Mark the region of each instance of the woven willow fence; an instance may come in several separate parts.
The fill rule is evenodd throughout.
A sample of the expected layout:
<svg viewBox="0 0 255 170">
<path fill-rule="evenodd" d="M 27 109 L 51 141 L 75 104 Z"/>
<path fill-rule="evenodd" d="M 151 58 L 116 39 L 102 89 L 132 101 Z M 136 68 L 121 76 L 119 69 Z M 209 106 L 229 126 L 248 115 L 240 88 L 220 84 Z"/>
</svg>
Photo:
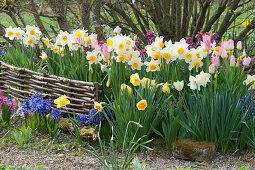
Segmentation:
<svg viewBox="0 0 255 170">
<path fill-rule="evenodd" d="M 94 82 L 87 82 L 74 80 L 47 74 L 45 73 L 40 73 L 36 72 L 23 68 L 16 67 L 5 63 L 0 60 L 0 89 L 10 95 L 15 96 L 18 100 L 22 101 L 24 99 L 29 97 L 36 91 L 40 92 L 43 98 L 51 98 L 53 102 L 57 97 L 65 94 L 70 101 L 70 103 L 67 107 L 68 113 L 83 113 L 88 114 L 89 110 L 93 107 L 95 101 L 99 101 L 102 90 L 100 90 L 102 86 L 101 84 Z"/>
</svg>

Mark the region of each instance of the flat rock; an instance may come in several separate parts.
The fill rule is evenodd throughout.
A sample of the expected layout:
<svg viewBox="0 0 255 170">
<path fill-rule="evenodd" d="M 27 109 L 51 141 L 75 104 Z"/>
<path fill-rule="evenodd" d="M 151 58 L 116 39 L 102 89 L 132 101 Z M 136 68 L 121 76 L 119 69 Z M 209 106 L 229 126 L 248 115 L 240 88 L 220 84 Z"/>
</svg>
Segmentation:
<svg viewBox="0 0 255 170">
<path fill-rule="evenodd" d="M 215 146 L 213 142 L 201 141 L 197 141 L 189 139 L 183 139 L 173 142 L 172 147 L 172 149 L 173 157 L 186 160 L 197 161 L 201 161 L 199 162 L 206 161 L 212 159 L 215 154 Z"/>
</svg>

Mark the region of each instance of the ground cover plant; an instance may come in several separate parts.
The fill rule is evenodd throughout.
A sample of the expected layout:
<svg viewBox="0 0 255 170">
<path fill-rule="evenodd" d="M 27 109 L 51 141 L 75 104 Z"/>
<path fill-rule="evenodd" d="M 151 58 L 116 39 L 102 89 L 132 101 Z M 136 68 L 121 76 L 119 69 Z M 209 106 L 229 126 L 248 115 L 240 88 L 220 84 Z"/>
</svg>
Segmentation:
<svg viewBox="0 0 255 170">
<path fill-rule="evenodd" d="M 171 151 L 172 143 L 176 140 L 186 138 L 202 141 L 214 142 L 216 150 L 223 153 L 233 150 L 255 148 L 255 104 L 253 92 L 255 88 L 254 66 L 251 61 L 255 59 L 247 53 L 252 54 L 253 43 L 247 47 L 247 40 L 239 41 L 243 33 L 223 36 L 227 28 L 219 27 L 217 33 L 197 32 L 203 28 L 210 30 L 207 25 L 196 23 L 194 28 L 191 28 L 191 36 L 181 34 L 177 36 L 173 34 L 168 35 L 159 27 L 159 33 L 155 33 L 149 30 L 143 35 L 128 34 L 118 26 L 103 36 L 83 28 L 68 30 L 64 20 L 59 31 L 54 30 L 55 36 L 49 35 L 42 25 L 24 25 L 24 28 L 9 26 L 2 30 L 4 38 L 8 41 L 0 53 L 0 61 L 38 72 L 55 75 L 76 80 L 91 82 L 98 82 L 103 84 L 103 93 L 100 97 L 101 101 L 94 101 L 94 107 L 90 109 L 89 114 L 67 112 L 66 107 L 73 102 L 70 96 L 63 94 L 54 98 L 43 98 L 39 91 L 18 102 L 15 96 L 9 96 L 0 90 L 0 103 L 1 109 L 0 130 L 10 129 L 11 137 L 19 147 L 27 146 L 38 134 L 47 135 L 53 141 L 58 139 L 62 131 L 69 132 L 77 139 L 72 143 L 72 147 L 85 151 L 96 157 L 104 169 L 127 169 L 137 165 L 139 170 L 145 168 L 135 154 L 137 150 L 150 149 L 147 145 L 154 138 L 158 138 L 165 142 L 168 151 Z M 245 35 L 253 29 L 254 19 L 243 21 Z M 96 148 L 86 144 L 85 135 L 99 143 Z M 112 7 L 118 14 L 122 14 L 115 5 L 106 2 L 106 8 Z M 210 1 L 201 2 L 204 10 L 208 8 Z M 229 7 L 234 12 L 238 7 L 239 1 Z M 9 1 L 5 4 L 10 9 L 13 2 Z M 1 80 L 0 87 L 6 90 L 7 88 Z M 205 22 L 205 16 L 198 15 L 201 21 Z M 211 23 L 210 14 L 209 9 L 207 22 Z M 233 21 L 225 20 L 229 27 Z M 159 24 L 154 20 L 154 28 Z M 231 15 L 226 11 L 226 16 Z M 226 7 L 228 2 L 224 1 Z"/>
</svg>

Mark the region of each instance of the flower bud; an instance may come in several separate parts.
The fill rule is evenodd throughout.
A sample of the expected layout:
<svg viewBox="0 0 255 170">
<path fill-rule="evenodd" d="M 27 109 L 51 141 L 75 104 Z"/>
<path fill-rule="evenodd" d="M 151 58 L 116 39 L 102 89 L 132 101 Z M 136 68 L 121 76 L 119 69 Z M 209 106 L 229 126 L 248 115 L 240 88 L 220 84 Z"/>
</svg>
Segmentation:
<svg viewBox="0 0 255 170">
<path fill-rule="evenodd" d="M 235 58 L 232 54 L 230 57 L 230 66 L 233 67 L 235 66 Z"/>
<path fill-rule="evenodd" d="M 46 61 L 48 58 L 46 53 L 44 52 L 42 52 L 41 56 L 38 56 L 44 60 L 42 61 Z"/>
<path fill-rule="evenodd" d="M 249 57 L 245 57 L 245 59 L 243 61 L 243 65 L 245 66 L 249 66 L 250 62 L 251 62 L 251 58 Z"/>
<path fill-rule="evenodd" d="M 246 56 L 246 52 L 244 48 L 242 55 L 242 56 Z"/>
<path fill-rule="evenodd" d="M 114 29 L 114 33 L 116 34 L 120 34 L 120 33 L 122 29 L 118 26 Z"/>
<path fill-rule="evenodd" d="M 106 87 L 109 87 L 110 85 L 110 79 L 108 79 L 106 85 Z"/>
<path fill-rule="evenodd" d="M 214 65 L 212 63 L 209 67 L 209 73 L 214 74 L 216 69 Z"/>
<path fill-rule="evenodd" d="M 242 42 L 240 41 L 238 41 L 236 47 L 238 50 L 242 50 Z"/>
</svg>

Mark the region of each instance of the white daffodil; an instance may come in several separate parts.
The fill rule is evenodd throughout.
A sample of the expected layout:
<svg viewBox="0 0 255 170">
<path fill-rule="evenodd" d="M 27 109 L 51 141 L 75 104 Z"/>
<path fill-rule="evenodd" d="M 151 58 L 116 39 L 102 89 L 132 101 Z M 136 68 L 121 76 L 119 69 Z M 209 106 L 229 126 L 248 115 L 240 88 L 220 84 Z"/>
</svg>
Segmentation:
<svg viewBox="0 0 255 170">
<path fill-rule="evenodd" d="M 191 49 L 186 51 L 185 58 L 184 59 L 186 63 L 191 63 L 192 61 L 192 60 L 196 59 L 196 55 L 194 54 L 196 54 L 196 50 L 193 48 Z"/>
<path fill-rule="evenodd" d="M 130 49 L 132 50 L 127 51 L 126 54 L 127 59 L 125 60 L 130 61 L 134 58 L 136 58 L 140 56 L 140 52 L 136 50 Z"/>
<path fill-rule="evenodd" d="M 166 61 L 167 63 L 171 60 L 174 61 L 175 59 L 172 54 L 172 49 L 170 48 L 165 48 L 161 50 L 162 56 Z"/>
<path fill-rule="evenodd" d="M 34 36 L 32 36 L 26 35 L 25 37 L 24 35 L 23 42 L 24 44 L 28 46 L 34 47 L 35 45 L 36 43 L 37 45 L 37 42 Z"/>
<path fill-rule="evenodd" d="M 131 61 L 128 62 L 128 63 L 131 67 L 133 70 L 141 70 L 142 62 L 141 63 L 141 58 L 137 58 L 139 57 L 135 58 L 133 57 Z"/>
<path fill-rule="evenodd" d="M 64 48 L 62 47 L 60 47 L 59 52 L 60 50 L 60 55 L 63 57 L 65 53 Z"/>
<path fill-rule="evenodd" d="M 93 52 L 87 52 L 87 56 L 86 57 L 89 62 L 90 65 L 94 63 L 96 64 L 100 64 L 99 63 L 102 59 L 101 55 L 95 50 L 91 51 Z"/>
<path fill-rule="evenodd" d="M 14 37 L 19 40 L 22 40 L 24 35 L 25 35 L 25 33 L 19 26 L 18 28 L 14 28 L 13 30 L 14 34 Z"/>
<path fill-rule="evenodd" d="M 250 88 L 248 89 L 255 89 L 255 75 L 251 76 L 252 75 L 247 75 L 247 79 L 245 81 L 244 79 L 244 83 L 243 81 L 244 85 L 249 85 L 251 82 L 252 84 Z M 254 83 L 252 83 L 252 82 L 253 82 Z"/>
<path fill-rule="evenodd" d="M 155 59 L 160 59 L 161 55 L 161 50 L 157 45 L 156 47 L 154 43 L 150 44 L 152 45 L 147 45 L 145 46 L 146 52 L 147 53 L 149 57 L 151 57 Z"/>
<path fill-rule="evenodd" d="M 13 40 L 15 37 L 14 32 L 14 28 L 13 30 L 12 26 L 9 26 L 9 27 L 5 29 L 5 37 L 10 38 L 8 39 Z"/>
<path fill-rule="evenodd" d="M 39 28 L 34 25 L 33 26 L 27 25 L 26 28 L 26 34 L 31 37 L 32 35 L 35 39 L 39 40 L 40 38 L 41 32 Z"/>
<path fill-rule="evenodd" d="M 52 46 L 52 44 L 51 44 L 49 39 L 46 37 L 42 38 L 43 43 L 48 47 L 48 48 Z"/>
<path fill-rule="evenodd" d="M 191 70 L 195 67 L 197 69 L 202 66 L 203 66 L 202 58 L 193 57 L 191 61 L 189 63 L 189 70 Z"/>
<path fill-rule="evenodd" d="M 70 43 L 71 39 L 71 38 L 70 34 L 66 31 L 64 31 L 60 30 L 60 33 L 57 37 L 57 44 L 63 46 L 64 46 Z"/>
<path fill-rule="evenodd" d="M 117 54 L 115 58 L 116 60 L 116 62 L 120 62 L 125 63 L 126 61 L 126 57 L 127 59 L 126 53 L 122 53 L 120 51 L 119 54 Z"/>
<path fill-rule="evenodd" d="M 175 44 L 173 46 L 173 53 L 174 57 L 180 59 L 184 59 L 189 45 L 187 44 L 185 39 L 181 39 L 179 42 L 175 42 Z"/>
<path fill-rule="evenodd" d="M 187 86 L 190 86 L 190 89 L 193 90 L 197 89 L 200 90 L 200 86 L 198 85 L 196 81 L 196 77 L 195 77 L 191 75 L 190 74 L 189 81 L 190 81 Z"/>
<path fill-rule="evenodd" d="M 154 43 L 153 41 L 153 45 L 160 49 L 163 49 L 165 45 L 163 41 L 164 37 L 156 37 Z"/>
<path fill-rule="evenodd" d="M 53 52 L 54 53 L 60 52 L 59 51 L 59 46 L 58 48 L 57 44 L 54 44 L 51 48 Z"/>
<path fill-rule="evenodd" d="M 159 65 L 161 61 L 159 60 L 150 59 L 152 60 L 150 62 L 146 62 L 144 63 L 147 67 L 146 72 L 153 71 L 159 71 L 160 69 Z"/>
</svg>

